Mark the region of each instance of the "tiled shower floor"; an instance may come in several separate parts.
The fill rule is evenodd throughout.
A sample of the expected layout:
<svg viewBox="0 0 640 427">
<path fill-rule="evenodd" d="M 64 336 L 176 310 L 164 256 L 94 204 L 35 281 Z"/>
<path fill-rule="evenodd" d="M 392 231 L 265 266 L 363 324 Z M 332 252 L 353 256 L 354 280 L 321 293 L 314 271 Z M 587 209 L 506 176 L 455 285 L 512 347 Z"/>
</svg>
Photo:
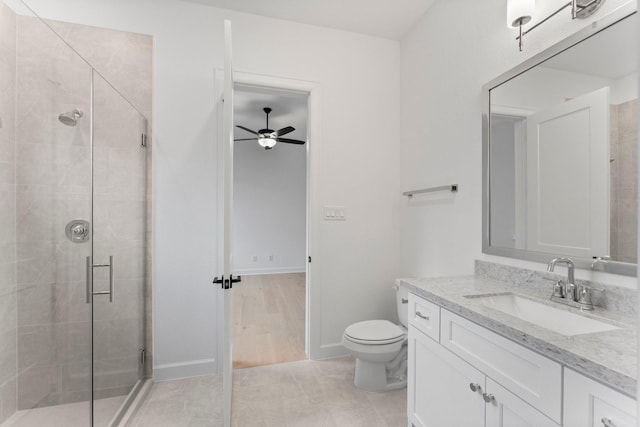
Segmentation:
<svg viewBox="0 0 640 427">
<path fill-rule="evenodd" d="M 264 426 L 283 427 L 302 426 L 306 427 L 323 426 L 358 427 L 403 427 L 407 425 L 406 408 L 406 389 L 382 393 L 370 393 L 357 389 L 353 384 L 355 359 L 348 357 L 321 361 L 302 361 L 234 370 L 233 426 L 241 427 Z M 222 425 L 222 383 L 220 375 L 215 375 L 155 384 L 130 425 L 134 427 L 201 427 Z"/>
<path fill-rule="evenodd" d="M 89 424 L 89 402 L 79 402 L 77 403 L 59 405 L 19 411 L 0 426 L 2 427 L 87 427 Z M 121 396 L 96 400 L 94 407 L 95 414 L 94 419 L 94 427 L 106 427 L 110 422 L 112 417 L 124 401 L 127 396 Z"/>
</svg>

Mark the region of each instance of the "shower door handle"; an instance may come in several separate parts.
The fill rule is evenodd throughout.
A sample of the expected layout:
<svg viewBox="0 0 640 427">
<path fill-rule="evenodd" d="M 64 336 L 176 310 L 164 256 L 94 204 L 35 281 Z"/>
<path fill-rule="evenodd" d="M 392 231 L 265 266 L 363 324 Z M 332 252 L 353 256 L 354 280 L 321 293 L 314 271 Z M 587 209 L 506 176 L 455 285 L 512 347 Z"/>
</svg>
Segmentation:
<svg viewBox="0 0 640 427">
<path fill-rule="evenodd" d="M 87 303 L 89 303 L 91 295 L 95 296 L 98 295 L 109 295 L 109 302 L 113 303 L 114 291 L 113 256 L 109 256 L 109 264 L 92 264 L 91 257 L 87 257 Z M 94 292 L 93 289 L 92 268 L 109 268 L 109 291 L 100 291 Z"/>
<path fill-rule="evenodd" d="M 93 291 L 92 280 L 92 265 L 91 256 L 87 256 L 86 259 L 86 303 L 89 304 L 91 303 L 91 296 Z"/>
</svg>

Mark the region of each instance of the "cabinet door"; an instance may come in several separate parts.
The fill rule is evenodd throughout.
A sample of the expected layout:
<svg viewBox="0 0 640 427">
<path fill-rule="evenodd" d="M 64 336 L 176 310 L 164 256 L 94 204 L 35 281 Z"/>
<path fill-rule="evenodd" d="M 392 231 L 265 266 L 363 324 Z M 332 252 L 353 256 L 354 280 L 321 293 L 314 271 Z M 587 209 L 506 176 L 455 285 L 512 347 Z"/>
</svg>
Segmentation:
<svg viewBox="0 0 640 427">
<path fill-rule="evenodd" d="M 441 330 L 440 341 L 443 346 L 506 388 L 532 406 L 558 423 L 562 423 L 562 366 L 556 362 L 516 343 L 458 315 L 441 309 Z"/>
<path fill-rule="evenodd" d="M 459 358 L 419 331 L 414 327 L 409 327 L 408 412 L 410 426 L 419 427 L 444 427 L 448 426 L 463 427 L 484 427 L 485 403 L 482 397 L 485 378 L 483 374 Z M 472 391 L 470 385 L 477 390 Z"/>
<path fill-rule="evenodd" d="M 486 415 L 486 427 L 556 427 L 560 426 L 546 416 L 529 405 L 512 393 L 489 378 L 486 378 L 486 397 L 489 402 L 487 402 Z"/>
<path fill-rule="evenodd" d="M 636 401 L 582 375 L 565 368 L 564 411 L 564 426 L 569 427 L 636 427 Z"/>
</svg>

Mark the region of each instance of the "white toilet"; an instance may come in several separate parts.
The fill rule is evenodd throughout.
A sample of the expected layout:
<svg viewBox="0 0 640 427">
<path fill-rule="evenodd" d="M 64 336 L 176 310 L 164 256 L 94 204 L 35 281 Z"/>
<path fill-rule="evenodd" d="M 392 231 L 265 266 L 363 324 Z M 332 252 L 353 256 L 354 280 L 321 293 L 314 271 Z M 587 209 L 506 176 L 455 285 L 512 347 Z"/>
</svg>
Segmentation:
<svg viewBox="0 0 640 427">
<path fill-rule="evenodd" d="M 373 320 L 354 323 L 345 329 L 342 340 L 343 346 L 351 352 L 356 358 L 355 378 L 354 382 L 357 388 L 369 391 L 379 392 L 406 387 L 407 380 L 407 347 L 408 291 L 396 285 L 397 312 L 401 325 L 397 325 L 386 320 Z"/>
</svg>

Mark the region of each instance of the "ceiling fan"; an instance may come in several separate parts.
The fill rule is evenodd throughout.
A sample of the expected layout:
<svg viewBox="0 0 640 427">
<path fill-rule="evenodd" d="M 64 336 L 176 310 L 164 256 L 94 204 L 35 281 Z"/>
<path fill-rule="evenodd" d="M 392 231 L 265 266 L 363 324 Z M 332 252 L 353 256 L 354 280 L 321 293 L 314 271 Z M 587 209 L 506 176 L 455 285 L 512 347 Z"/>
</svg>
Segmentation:
<svg viewBox="0 0 640 427">
<path fill-rule="evenodd" d="M 257 131 L 252 130 L 243 126 L 239 125 L 235 126 L 256 136 L 252 138 L 235 139 L 234 141 L 240 141 L 257 140 L 259 144 L 267 150 L 271 149 L 279 142 L 303 145 L 306 142 L 299 140 L 280 137 L 294 131 L 295 127 L 289 126 L 285 127 L 276 131 L 269 128 L 269 115 L 273 109 L 266 107 L 262 109 L 266 114 L 266 127 Z"/>
</svg>

